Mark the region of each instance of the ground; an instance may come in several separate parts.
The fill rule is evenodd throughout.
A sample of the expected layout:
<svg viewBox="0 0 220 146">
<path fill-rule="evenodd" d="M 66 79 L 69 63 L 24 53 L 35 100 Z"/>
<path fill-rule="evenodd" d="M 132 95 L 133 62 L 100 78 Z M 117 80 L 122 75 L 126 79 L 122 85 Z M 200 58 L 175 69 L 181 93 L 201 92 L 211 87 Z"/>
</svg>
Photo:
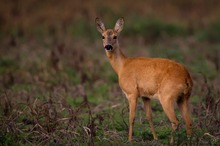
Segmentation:
<svg viewBox="0 0 220 146">
<path fill-rule="evenodd" d="M 184 123 L 177 107 L 176 114 L 181 123 L 175 137 L 175 145 L 220 145 L 220 116 L 219 112 L 220 108 L 220 26 L 218 11 L 219 2 L 214 0 L 209 3 L 192 1 L 188 2 L 181 1 L 175 2 L 170 1 L 165 4 L 161 4 L 150 2 L 138 2 L 132 5 L 128 3 L 124 5 L 122 1 L 115 3 L 108 1 L 103 5 L 97 0 L 93 2 L 85 1 L 81 4 L 76 1 L 69 1 L 53 3 L 48 0 L 43 3 L 34 0 L 32 1 L 23 0 L 18 2 L 6 1 L 1 5 L 0 16 L 0 104 L 0 145 L 102 145 L 106 144 L 113 145 L 168 145 L 171 134 L 171 126 L 158 101 L 152 101 L 153 115 L 153 122 L 159 141 L 153 140 L 145 115 L 141 98 L 138 103 L 134 128 L 133 143 L 127 143 L 128 127 L 128 102 L 118 86 L 117 77 L 110 65 L 103 49 L 100 35 L 97 31 L 94 20 L 97 16 L 102 17 L 108 28 L 112 27 L 118 18 L 124 16 L 125 26 L 120 36 L 119 41 L 124 53 L 128 56 L 163 57 L 175 60 L 185 65 L 193 78 L 194 86 L 190 101 L 190 109 L 193 122 L 193 133 L 191 139 L 186 138 Z M 143 7 L 145 3 L 147 8 Z"/>
</svg>

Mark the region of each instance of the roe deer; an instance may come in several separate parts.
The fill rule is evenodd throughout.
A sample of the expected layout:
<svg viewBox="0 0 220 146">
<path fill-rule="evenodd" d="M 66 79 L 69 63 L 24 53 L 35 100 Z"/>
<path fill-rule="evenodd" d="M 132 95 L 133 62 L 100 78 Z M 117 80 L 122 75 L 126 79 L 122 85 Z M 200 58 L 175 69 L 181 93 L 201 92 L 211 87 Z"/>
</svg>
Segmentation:
<svg viewBox="0 0 220 146">
<path fill-rule="evenodd" d="M 101 19 L 97 18 L 95 20 L 97 29 L 102 35 L 103 45 L 107 56 L 114 70 L 118 76 L 120 86 L 127 98 L 129 103 L 129 129 L 128 140 L 131 141 L 132 139 L 132 131 L 134 122 L 137 100 L 138 97 L 142 97 L 144 105 L 146 112 L 146 116 L 149 122 L 150 128 L 151 131 L 155 140 L 158 139 L 154 129 L 152 121 L 151 108 L 150 103 L 151 99 L 158 99 L 162 106 L 165 113 L 169 119 L 172 125 L 173 133 L 178 127 L 178 121 L 176 117 L 173 104 L 176 101 L 181 112 L 183 119 L 185 120 L 187 136 L 191 136 L 191 129 L 192 123 L 190 117 L 189 111 L 188 102 L 191 92 L 193 84 L 191 77 L 186 68 L 182 65 L 172 60 L 159 58 L 145 58 L 141 57 L 131 58 L 124 55 L 120 48 L 118 39 L 119 35 L 123 28 L 124 22 L 123 18 L 118 19 L 113 29 L 106 29 L 104 24 Z"/>
</svg>

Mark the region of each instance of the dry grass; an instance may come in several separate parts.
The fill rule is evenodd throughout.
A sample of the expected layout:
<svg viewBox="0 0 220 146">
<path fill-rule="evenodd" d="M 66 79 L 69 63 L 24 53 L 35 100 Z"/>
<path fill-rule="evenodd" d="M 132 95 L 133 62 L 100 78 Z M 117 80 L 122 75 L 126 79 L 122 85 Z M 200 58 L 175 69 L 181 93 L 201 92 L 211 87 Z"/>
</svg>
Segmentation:
<svg viewBox="0 0 220 146">
<path fill-rule="evenodd" d="M 139 102 L 135 121 L 134 140 L 132 144 L 127 143 L 128 117 L 128 110 L 127 103 L 117 83 L 117 78 L 110 66 L 102 48 L 100 38 L 94 24 L 94 18 L 101 15 L 108 24 L 113 24 L 117 17 L 124 16 L 127 24 L 121 35 L 120 41 L 124 52 L 130 56 L 164 57 L 176 60 L 186 65 L 194 79 L 194 87 L 190 102 L 193 123 L 193 137 L 189 140 L 185 137 L 184 124 L 178 111 L 177 115 L 181 122 L 180 128 L 175 139 L 175 145 L 220 145 L 220 116 L 219 112 L 220 108 L 220 60 L 219 39 L 220 30 L 217 19 L 219 18 L 219 2 L 214 0 L 209 2 L 203 1 L 170 1 L 157 3 L 153 1 L 139 1 L 135 3 L 128 3 L 107 1 L 101 4 L 99 0 L 78 2 L 69 0 L 64 2 L 59 1 L 45 2 L 23 0 L 21 1 L 0 1 L 0 39 L 0 130 L 0 145 L 122 145 L 168 145 L 170 134 L 170 125 L 159 104 L 153 101 L 153 122 L 160 140 L 154 141 L 144 114 L 143 106 Z"/>
<path fill-rule="evenodd" d="M 34 27 L 38 27 L 39 24 L 45 26 L 52 26 L 61 24 L 63 28 L 71 22 L 75 21 L 79 18 L 84 18 L 88 21 L 93 22 L 95 17 L 99 16 L 100 17 L 106 18 L 106 20 L 110 19 L 114 16 L 122 16 L 128 18 L 133 15 L 138 16 L 153 16 L 158 17 L 164 21 L 175 22 L 183 23 L 187 25 L 193 25 L 194 27 L 201 26 L 207 26 L 207 24 L 220 18 L 220 9 L 219 11 L 220 2 L 217 0 L 206 1 L 188 0 L 178 0 L 180 1 L 169 0 L 165 2 L 162 0 L 153 1 L 149 0 L 145 1 L 128 1 L 125 3 L 122 1 L 110 1 L 108 0 L 104 3 L 99 0 L 87 1 L 89 0 L 84 0 L 81 2 L 69 0 L 63 1 L 56 0 L 52 1 L 47 0 L 43 2 L 35 0 L 19 0 L 21 1 L 2 0 L 0 3 L 0 19 L 2 30 L 6 30 L 12 27 L 20 27 L 23 31 L 27 31 Z"/>
</svg>

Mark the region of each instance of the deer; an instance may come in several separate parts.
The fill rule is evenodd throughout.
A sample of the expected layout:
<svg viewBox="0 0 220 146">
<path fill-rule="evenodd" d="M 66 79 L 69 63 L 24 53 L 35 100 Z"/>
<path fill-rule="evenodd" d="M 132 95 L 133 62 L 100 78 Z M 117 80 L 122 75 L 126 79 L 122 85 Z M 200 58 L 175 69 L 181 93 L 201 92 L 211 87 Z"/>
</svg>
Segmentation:
<svg viewBox="0 0 220 146">
<path fill-rule="evenodd" d="M 116 23 L 113 29 L 106 29 L 104 24 L 100 18 L 96 18 L 95 21 L 97 30 L 101 33 L 103 46 L 106 54 L 114 71 L 115 71 L 118 77 L 119 86 L 125 95 L 128 100 L 129 112 L 129 122 L 128 141 L 131 142 L 137 102 L 138 97 L 142 98 L 144 105 L 144 109 L 146 113 L 146 117 L 149 123 L 150 130 L 153 136 L 154 140 L 158 140 L 153 124 L 152 119 L 152 111 L 150 103 L 152 99 L 157 99 L 160 103 L 171 124 L 172 129 L 172 133 L 176 131 L 178 127 L 179 122 L 175 114 L 174 103 L 176 102 L 183 118 L 185 122 L 186 127 L 186 131 L 187 137 L 190 137 L 192 133 L 192 122 L 190 118 L 189 100 L 193 86 L 193 82 L 191 77 L 188 71 L 185 66 L 173 60 L 164 58 L 156 58 L 134 57 L 128 57 L 123 53 L 119 44 L 119 37 L 120 33 L 123 29 L 124 23 L 124 18 L 119 18 Z M 171 137 L 171 144 L 173 140 Z"/>
</svg>

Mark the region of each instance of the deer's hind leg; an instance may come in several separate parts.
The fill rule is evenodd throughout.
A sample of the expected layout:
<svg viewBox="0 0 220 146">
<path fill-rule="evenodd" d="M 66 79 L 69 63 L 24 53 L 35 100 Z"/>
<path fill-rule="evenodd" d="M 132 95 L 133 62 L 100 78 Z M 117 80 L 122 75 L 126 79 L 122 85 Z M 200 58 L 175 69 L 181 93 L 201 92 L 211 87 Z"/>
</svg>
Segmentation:
<svg viewBox="0 0 220 146">
<path fill-rule="evenodd" d="M 179 108 L 181 112 L 181 113 L 186 125 L 186 132 L 188 137 L 190 137 L 192 132 L 192 122 L 190 118 L 189 106 L 188 102 L 189 98 L 190 95 L 183 95 L 183 97 L 178 99 L 177 102 Z"/>
<path fill-rule="evenodd" d="M 173 131 L 176 131 L 177 127 L 178 129 L 179 122 L 177 118 L 176 117 L 175 111 L 174 108 L 174 102 L 170 100 L 162 100 L 164 101 L 160 101 L 164 111 L 171 123 Z"/>
<path fill-rule="evenodd" d="M 175 96 L 178 94 L 174 94 L 175 93 L 171 94 L 168 94 L 160 97 L 160 102 L 164 111 L 168 118 L 171 123 L 172 127 L 172 133 L 170 141 L 171 144 L 174 144 L 174 139 L 175 133 L 179 125 L 179 122 L 177 118 L 176 117 L 175 111 L 174 108 L 174 102 L 175 102 L 177 97 Z"/>
</svg>

